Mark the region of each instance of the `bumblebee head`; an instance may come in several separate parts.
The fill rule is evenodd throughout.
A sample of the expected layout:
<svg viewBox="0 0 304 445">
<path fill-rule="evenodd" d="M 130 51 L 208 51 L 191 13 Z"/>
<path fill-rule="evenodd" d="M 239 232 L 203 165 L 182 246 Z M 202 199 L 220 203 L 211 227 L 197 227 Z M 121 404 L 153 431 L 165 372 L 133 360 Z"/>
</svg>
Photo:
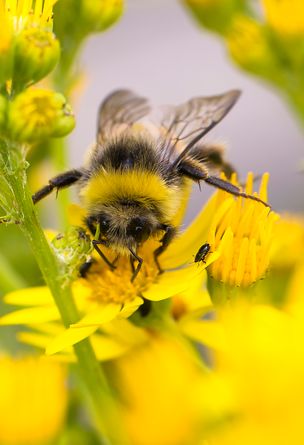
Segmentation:
<svg viewBox="0 0 304 445">
<path fill-rule="evenodd" d="M 100 234 L 99 239 L 107 246 L 112 248 L 120 253 L 128 252 L 130 248 L 136 248 L 147 240 L 151 236 L 158 231 L 160 225 L 156 217 L 153 212 L 146 209 L 138 208 L 134 206 L 119 206 L 117 205 L 108 207 L 86 218 L 86 223 L 92 234 L 95 235 L 98 224 L 100 229 Z"/>
</svg>

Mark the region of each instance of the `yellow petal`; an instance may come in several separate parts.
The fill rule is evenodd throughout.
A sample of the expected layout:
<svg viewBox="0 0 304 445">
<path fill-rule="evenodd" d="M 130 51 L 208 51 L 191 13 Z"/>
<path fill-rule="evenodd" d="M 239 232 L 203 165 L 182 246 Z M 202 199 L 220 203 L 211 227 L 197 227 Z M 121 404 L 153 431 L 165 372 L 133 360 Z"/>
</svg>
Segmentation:
<svg viewBox="0 0 304 445">
<path fill-rule="evenodd" d="M 45 286 L 39 287 L 34 287 L 17 290 L 9 293 L 4 296 L 3 301 L 7 304 L 18 306 L 34 306 L 53 305 L 54 301 L 51 293 L 49 289 Z"/>
<path fill-rule="evenodd" d="M 116 319 L 109 323 L 102 325 L 100 329 L 107 334 L 121 342 L 122 342 L 134 345 L 143 343 L 149 339 L 149 337 L 146 330 L 136 326 L 127 319 Z"/>
<path fill-rule="evenodd" d="M 99 304 L 94 310 L 90 312 L 86 315 L 78 322 L 69 326 L 73 329 L 75 329 L 92 326 L 98 327 L 104 323 L 108 323 L 117 317 L 121 310 L 122 305 L 114 303 L 108 303 L 106 304 Z"/>
<path fill-rule="evenodd" d="M 143 304 L 143 299 L 139 297 L 135 297 L 134 299 L 130 301 L 125 303 L 122 308 L 120 312 L 120 315 L 125 318 L 127 318 L 133 314 L 138 308 L 140 306 Z"/>
<path fill-rule="evenodd" d="M 220 323 L 216 322 L 212 320 L 183 320 L 183 318 L 179 324 L 182 332 L 193 340 L 197 341 L 209 347 L 216 349 L 223 349 L 225 342 L 225 337 L 223 329 Z"/>
<path fill-rule="evenodd" d="M 52 340 L 48 345 L 46 349 L 46 354 L 51 355 L 61 351 L 68 347 L 69 347 L 77 343 L 93 334 L 98 328 L 98 326 L 91 326 L 87 327 L 82 327 L 77 329 L 73 328 L 69 328 L 64 331 Z"/>
<path fill-rule="evenodd" d="M 196 265 L 192 264 L 192 265 L 186 268 L 164 273 L 159 276 L 157 283 L 151 285 L 147 291 L 143 292 L 143 296 L 147 299 L 153 301 L 159 301 L 168 298 L 185 291 L 191 282 L 200 272 Z M 202 275 L 202 280 L 204 279 L 204 275 Z"/>
<path fill-rule="evenodd" d="M 38 348 L 45 349 L 46 345 L 48 344 L 50 340 L 49 336 L 34 332 L 19 332 L 17 335 L 17 339 L 24 343 L 34 346 Z"/>
<path fill-rule="evenodd" d="M 216 192 L 208 202 L 200 213 L 189 227 L 178 237 L 171 243 L 160 259 L 161 266 L 165 269 L 180 267 L 181 265 L 193 262 L 194 257 L 198 250 L 204 243 L 208 241 L 208 236 L 210 228 L 210 223 L 214 214 L 215 214 L 218 206 L 218 195 Z M 232 202 L 233 198 L 231 198 Z"/>
<path fill-rule="evenodd" d="M 106 337 L 101 335 L 93 335 L 91 339 L 94 350 L 98 360 L 104 361 L 105 360 L 111 360 L 116 358 L 126 353 L 131 347 L 131 345 L 121 343 L 111 338 Z"/>
<path fill-rule="evenodd" d="M 43 323 L 60 319 L 59 313 L 56 307 L 54 306 L 52 307 L 43 307 L 29 308 L 16 311 L 10 313 L 5 315 L 0 318 L 0 325 L 10 325 L 27 324 L 27 325 Z"/>
</svg>

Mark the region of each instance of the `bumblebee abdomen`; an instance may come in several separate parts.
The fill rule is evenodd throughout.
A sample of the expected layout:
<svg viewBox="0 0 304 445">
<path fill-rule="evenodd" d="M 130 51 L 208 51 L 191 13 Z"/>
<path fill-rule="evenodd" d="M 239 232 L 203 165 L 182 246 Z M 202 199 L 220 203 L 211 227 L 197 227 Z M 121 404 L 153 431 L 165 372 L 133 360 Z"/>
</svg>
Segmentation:
<svg viewBox="0 0 304 445">
<path fill-rule="evenodd" d="M 150 211 L 155 212 L 161 221 L 170 221 L 174 216 L 180 204 L 181 194 L 181 188 L 175 185 L 169 185 L 159 174 L 139 168 L 131 169 L 109 170 L 101 169 L 88 179 L 86 183 L 80 190 L 80 195 L 84 205 L 90 213 L 96 213 L 101 206 L 111 206 L 114 204 L 127 202 L 135 204 Z"/>
</svg>

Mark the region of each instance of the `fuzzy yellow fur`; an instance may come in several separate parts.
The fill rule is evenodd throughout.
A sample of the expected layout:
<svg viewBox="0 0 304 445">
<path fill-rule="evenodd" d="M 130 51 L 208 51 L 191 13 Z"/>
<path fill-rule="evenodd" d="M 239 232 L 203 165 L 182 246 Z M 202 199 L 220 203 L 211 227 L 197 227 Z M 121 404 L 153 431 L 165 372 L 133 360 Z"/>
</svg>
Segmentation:
<svg viewBox="0 0 304 445">
<path fill-rule="evenodd" d="M 83 200 L 85 207 L 89 209 L 98 208 L 98 205 L 115 203 L 120 199 L 126 199 L 135 200 L 148 209 L 151 207 L 151 203 L 157 206 L 161 213 L 169 220 L 174 216 L 179 207 L 181 199 L 181 192 L 179 187 L 173 186 L 169 187 L 161 177 L 154 173 L 141 170 L 121 171 L 122 172 L 101 170 L 100 172 L 89 180 L 86 186 L 82 188 L 80 194 Z"/>
</svg>

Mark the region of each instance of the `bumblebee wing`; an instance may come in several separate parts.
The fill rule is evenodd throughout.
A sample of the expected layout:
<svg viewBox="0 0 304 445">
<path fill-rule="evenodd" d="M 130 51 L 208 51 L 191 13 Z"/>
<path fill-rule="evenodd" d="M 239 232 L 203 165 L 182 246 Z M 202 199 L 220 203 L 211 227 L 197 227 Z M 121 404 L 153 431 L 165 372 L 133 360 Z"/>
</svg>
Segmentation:
<svg viewBox="0 0 304 445">
<path fill-rule="evenodd" d="M 126 129 L 150 112 L 150 108 L 147 99 L 143 98 L 128 90 L 117 90 L 112 93 L 101 103 L 98 114 L 97 127 L 97 142 L 102 142 L 114 136 L 123 129 Z"/>
<path fill-rule="evenodd" d="M 164 134 L 165 143 L 164 148 L 165 157 L 172 160 L 172 168 L 176 167 L 180 163 L 203 136 L 208 132 L 219 122 L 223 119 L 236 102 L 240 95 L 240 90 L 232 90 L 223 94 L 209 97 L 196 97 L 176 107 L 172 107 L 162 122 L 162 127 Z M 182 152 L 178 153 L 177 147 L 181 141 L 184 148 Z"/>
</svg>

